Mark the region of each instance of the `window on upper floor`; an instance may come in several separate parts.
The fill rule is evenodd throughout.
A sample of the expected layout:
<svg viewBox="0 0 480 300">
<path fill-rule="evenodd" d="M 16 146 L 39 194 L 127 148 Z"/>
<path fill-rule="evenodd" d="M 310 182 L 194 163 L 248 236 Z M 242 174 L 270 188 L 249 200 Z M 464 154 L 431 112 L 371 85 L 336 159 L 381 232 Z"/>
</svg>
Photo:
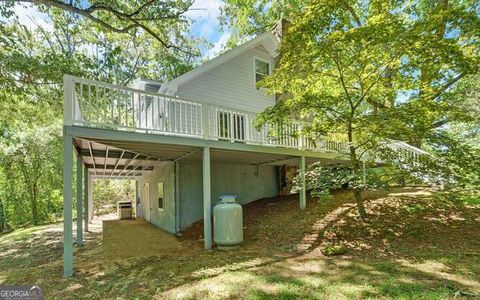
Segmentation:
<svg viewBox="0 0 480 300">
<path fill-rule="evenodd" d="M 270 63 L 267 61 L 256 58 L 255 59 L 255 84 L 256 84 L 260 81 L 266 76 L 270 75 Z"/>
</svg>

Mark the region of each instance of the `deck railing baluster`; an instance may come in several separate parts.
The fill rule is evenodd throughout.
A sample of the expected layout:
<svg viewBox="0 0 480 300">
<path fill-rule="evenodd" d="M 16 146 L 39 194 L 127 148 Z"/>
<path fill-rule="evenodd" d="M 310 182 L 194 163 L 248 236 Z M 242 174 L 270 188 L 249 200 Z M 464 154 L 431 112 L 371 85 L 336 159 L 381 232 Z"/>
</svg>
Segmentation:
<svg viewBox="0 0 480 300">
<path fill-rule="evenodd" d="M 80 100 L 79 107 L 82 112 L 83 111 L 83 107 L 82 106 L 84 102 L 83 95 L 83 84 L 81 83 L 79 84 L 80 88 L 80 93 L 79 102 Z M 83 116 L 84 120 L 82 121 L 85 121 L 85 117 L 86 117 L 84 113 Z"/>
<path fill-rule="evenodd" d="M 154 99 L 156 98 L 152 97 L 151 98 L 150 102 L 151 112 L 151 117 L 152 117 L 150 129 L 154 130 Z"/>
<path fill-rule="evenodd" d="M 113 89 L 109 88 L 108 93 L 109 102 L 111 103 L 111 124 L 114 125 L 117 123 L 116 120 L 115 116 L 116 108 L 117 102 L 116 104 L 115 98 L 113 93 L 114 93 Z"/>
<path fill-rule="evenodd" d="M 96 110 L 95 108 L 96 122 L 98 124 L 100 124 L 100 120 L 98 110 L 99 112 L 98 95 L 98 89 L 99 87 L 97 83 L 95 86 L 95 102 Z"/>
<path fill-rule="evenodd" d="M 125 125 L 123 126 L 127 127 L 129 126 L 128 117 L 128 109 L 129 97 L 127 92 L 123 91 L 123 98 L 125 105 Z"/>
<path fill-rule="evenodd" d="M 346 153 L 349 145 L 342 141 L 335 141 L 323 138 L 313 140 L 303 136 L 301 123 L 292 123 L 283 125 L 265 124 L 258 131 L 253 125 L 258 114 L 250 112 L 177 98 L 125 87 L 118 86 L 107 83 L 70 76 L 65 76 L 64 81 L 65 113 L 64 111 L 65 125 L 78 124 L 91 127 L 107 127 L 123 130 L 141 129 L 147 132 L 159 132 L 169 134 L 199 138 L 229 140 L 233 142 L 244 142 L 263 145 L 273 145 L 320 151 L 333 151 Z M 402 142 L 394 141 L 387 145 L 401 157 L 411 159 L 416 162 L 422 159 L 425 152 Z"/>
<path fill-rule="evenodd" d="M 135 94 L 134 92 L 130 92 L 131 96 L 130 100 L 131 102 L 132 114 L 132 119 L 131 126 L 134 127 L 135 127 L 136 122 L 135 117 Z"/>
</svg>

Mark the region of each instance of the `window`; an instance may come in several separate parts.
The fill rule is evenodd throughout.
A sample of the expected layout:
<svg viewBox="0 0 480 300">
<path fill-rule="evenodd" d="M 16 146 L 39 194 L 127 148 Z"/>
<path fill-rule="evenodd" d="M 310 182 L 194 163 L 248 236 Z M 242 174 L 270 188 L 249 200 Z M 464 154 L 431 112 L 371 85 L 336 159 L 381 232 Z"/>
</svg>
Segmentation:
<svg viewBox="0 0 480 300">
<path fill-rule="evenodd" d="M 164 210 L 164 184 L 163 182 L 159 182 L 157 185 L 158 199 L 158 209 L 162 211 Z"/>
<path fill-rule="evenodd" d="M 262 60 L 255 58 L 255 83 L 257 83 L 263 79 L 266 76 L 270 75 L 270 63 L 267 61 Z"/>
</svg>

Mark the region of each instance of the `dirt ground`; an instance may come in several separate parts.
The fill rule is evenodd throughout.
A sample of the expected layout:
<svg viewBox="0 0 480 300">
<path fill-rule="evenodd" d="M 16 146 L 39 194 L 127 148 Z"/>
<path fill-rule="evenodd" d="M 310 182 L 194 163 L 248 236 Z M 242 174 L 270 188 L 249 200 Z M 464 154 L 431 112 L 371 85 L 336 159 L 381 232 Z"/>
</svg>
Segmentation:
<svg viewBox="0 0 480 300">
<path fill-rule="evenodd" d="M 153 225 L 142 219 L 126 219 L 122 220 L 111 220 L 103 221 L 103 236 L 102 245 L 104 258 L 108 259 L 129 258 L 143 256 L 154 256 L 158 254 L 181 251 L 186 247 L 172 235 L 164 231 L 159 229 Z"/>
<path fill-rule="evenodd" d="M 405 189 L 368 193 L 367 198 L 368 220 L 359 220 L 349 192 L 338 192 L 329 200 L 308 199 L 307 210 L 299 211 L 297 196 L 264 199 L 244 206 L 244 243 L 237 249 L 230 251 L 213 250 L 207 252 L 203 250 L 203 225 L 200 221 L 184 232 L 181 238 L 170 237 L 175 247 L 151 252 L 140 245 L 134 231 L 128 238 L 129 243 L 103 238 L 98 222 L 92 226 L 92 232 L 86 234 L 84 246 L 74 251 L 75 276 L 70 279 L 62 279 L 62 225 L 58 224 L 19 230 L 0 237 L 0 284 L 36 284 L 43 288 L 48 299 L 305 299 L 438 299 L 459 298 L 472 299 L 480 295 L 480 202 L 478 196 L 467 197 L 421 189 Z M 327 257 L 321 251 L 330 245 L 344 245 L 348 252 L 340 256 Z M 136 257 L 108 251 L 108 247 L 132 247 Z"/>
</svg>

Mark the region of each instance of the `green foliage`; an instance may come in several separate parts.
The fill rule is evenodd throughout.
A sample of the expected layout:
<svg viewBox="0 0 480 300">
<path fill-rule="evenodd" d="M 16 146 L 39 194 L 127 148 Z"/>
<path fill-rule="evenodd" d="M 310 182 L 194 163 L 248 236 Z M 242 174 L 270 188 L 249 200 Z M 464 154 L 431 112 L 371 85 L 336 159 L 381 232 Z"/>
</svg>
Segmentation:
<svg viewBox="0 0 480 300">
<path fill-rule="evenodd" d="M 188 19 L 185 14 L 194 2 L 190 0 L 149 1 L 145 3 L 140 3 L 136 1 L 102 1 L 101 3 L 84 1 L 50 1 L 36 0 L 22 1 L 4 0 L 0 9 L 0 16 L 8 18 L 14 16 L 14 9 L 15 5 L 22 5 L 22 2 L 28 2 L 33 4 L 39 11 L 53 15 L 58 12 L 76 19 L 81 19 L 90 28 L 107 33 L 113 33 L 125 35 L 134 35 L 139 32 L 143 32 L 167 49 L 173 49 L 187 53 L 190 47 L 185 43 L 188 39 L 185 28 L 188 24 Z M 64 24 L 68 27 L 68 22 Z"/>
<path fill-rule="evenodd" d="M 135 204 L 135 182 L 131 180 L 130 181 L 122 180 L 96 180 L 94 185 L 94 189 L 93 198 L 95 199 L 93 208 L 96 215 L 100 214 L 111 213 L 116 211 L 116 206 L 118 201 L 131 201 L 134 206 Z"/>
<path fill-rule="evenodd" d="M 334 256 L 346 254 L 348 251 L 347 247 L 342 244 L 339 244 L 335 245 L 329 245 L 322 249 L 322 253 L 327 256 Z"/>
<path fill-rule="evenodd" d="M 226 0 L 222 11 L 221 20 L 223 25 L 232 31 L 232 37 L 227 46 L 231 47 L 245 40 L 254 35 L 263 33 L 269 30 L 282 18 L 288 18 L 293 17 L 295 13 L 300 13 L 305 6 L 305 1 L 289 0 L 272 1 L 270 0 Z"/>
<path fill-rule="evenodd" d="M 447 188 L 463 187 L 472 188 L 479 186 L 478 159 L 469 152 L 460 160 L 460 151 L 455 149 L 434 155 L 424 155 L 416 158 L 406 155 L 402 152 L 397 152 L 387 148 L 382 148 L 376 153 L 383 163 L 383 167 L 374 167 L 368 164 L 355 174 L 348 167 L 338 168 L 324 167 L 320 162 L 308 166 L 305 175 L 306 186 L 313 197 L 328 198 L 333 190 L 344 188 L 367 190 L 386 190 L 393 186 L 402 185 L 426 185 Z M 297 192 L 302 187 L 301 176 L 295 176 L 293 192 Z"/>
<path fill-rule="evenodd" d="M 449 203 L 453 203 L 457 205 L 469 205 L 476 206 L 480 205 L 480 190 L 476 189 L 453 189 L 444 191 L 440 196 L 439 199 L 445 201 Z"/>
<path fill-rule="evenodd" d="M 190 1 L 168 1 L 147 6 L 137 17 L 159 19 L 141 22 L 149 26 L 155 23 L 154 33 L 168 43 L 175 41 L 181 44 L 181 49 L 177 47 L 168 48 L 146 31 L 137 29 L 128 30 L 126 34 L 113 31 L 67 10 L 41 5 L 35 7 L 47 15 L 45 21 L 51 26 L 46 26 L 34 19 L 29 27 L 20 24 L 13 10 L 14 1 L 0 4 L 0 13 L 3 17 L 0 21 L 0 230 L 8 228 L 55 221 L 62 217 L 62 160 L 61 125 L 63 106 L 63 75 L 69 74 L 128 86 L 135 79 L 139 77 L 162 81 L 169 80 L 193 68 L 200 60 L 199 47 L 205 44 L 204 40 L 191 38 L 188 33 L 189 21 L 182 15 L 172 15 L 167 19 L 161 19 L 162 14 L 180 12 L 189 7 Z M 103 3 L 119 11 L 128 11 L 136 7 L 137 3 L 121 1 L 108 1 Z M 112 26 L 125 26 L 127 22 L 101 10 L 97 16 Z M 108 185 L 99 187 L 124 196 L 123 189 Z M 113 202 L 114 195 L 107 197 L 100 192 L 99 201 Z M 89 5 L 73 1 L 73 5 Z"/>
<path fill-rule="evenodd" d="M 28 224 L 36 225 L 50 219 L 52 214 L 60 214 L 62 210 L 62 203 L 59 198 L 62 186 L 61 170 L 62 166 L 61 143 L 61 132 L 59 124 L 46 127 L 39 127 L 27 128 L 21 132 L 17 131 L 7 138 L 0 140 L 0 154 L 3 176 L 9 179 L 2 182 L 5 191 L 7 218 L 11 226 L 16 227 Z"/>
<path fill-rule="evenodd" d="M 315 163 L 308 166 L 305 173 L 305 183 L 307 189 L 313 197 L 318 197 L 326 200 L 330 198 L 332 191 L 348 187 L 347 188 L 368 190 L 387 189 L 389 185 L 388 177 L 384 169 L 377 169 L 369 168 L 355 174 L 348 168 L 329 168 L 324 166 L 320 163 Z M 297 192 L 303 185 L 301 177 L 297 175 L 294 179 L 292 192 Z"/>
<path fill-rule="evenodd" d="M 427 1 L 402 2 L 394 1 L 340 1 L 312 0 L 290 15 L 291 24 L 281 42 L 279 63 L 272 76 L 266 78 L 262 84 L 272 94 L 280 95 L 281 100 L 272 108 L 264 112 L 259 122 L 285 123 L 295 118 L 304 122 L 302 134 L 313 139 L 323 136 L 348 142 L 350 146 L 345 154 L 349 156 L 353 182 L 358 182 L 362 175 L 360 161 L 365 160 L 371 164 L 385 151 L 385 143 L 391 140 L 402 140 L 435 152 L 445 152 L 440 161 L 442 168 L 436 169 L 435 164 L 427 164 L 431 172 L 449 170 L 449 173 L 432 176 L 415 174 L 415 178 L 438 178 L 449 179 L 458 169 L 454 164 L 464 167 L 463 157 L 470 156 L 458 140 L 446 138 L 445 125 L 455 120 L 471 123 L 473 118 L 465 98 L 453 96 L 457 83 L 477 75 L 480 60 L 478 43 L 480 22 L 476 5 L 467 1 L 453 1 L 431 4 Z M 362 185 L 355 184 L 354 191 L 360 210 Z M 407 166 L 394 157 L 389 160 L 399 162 L 398 170 L 411 170 L 419 166 Z"/>
</svg>

